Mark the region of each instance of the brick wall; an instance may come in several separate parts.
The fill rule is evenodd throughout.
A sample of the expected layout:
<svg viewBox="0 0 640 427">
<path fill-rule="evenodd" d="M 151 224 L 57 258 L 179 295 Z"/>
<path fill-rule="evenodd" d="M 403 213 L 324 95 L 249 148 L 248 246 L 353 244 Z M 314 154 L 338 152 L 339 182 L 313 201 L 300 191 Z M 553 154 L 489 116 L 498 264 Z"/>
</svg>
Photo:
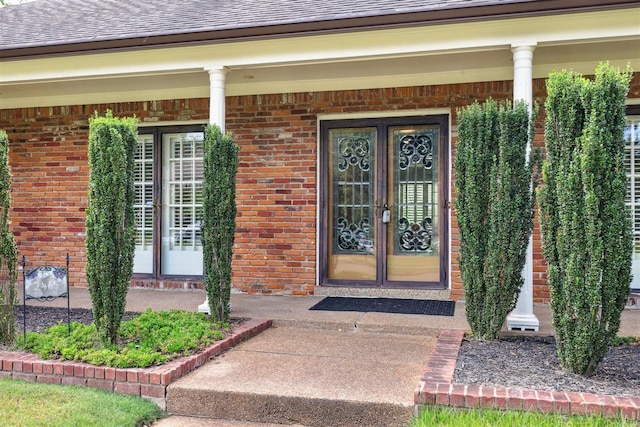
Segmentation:
<svg viewBox="0 0 640 427">
<path fill-rule="evenodd" d="M 227 97 L 227 128 L 241 148 L 237 191 L 238 213 L 233 280 L 234 287 L 245 292 L 304 295 L 313 293 L 316 274 L 316 213 L 317 115 L 326 114 L 444 108 L 451 110 L 452 154 L 457 135 L 455 110 L 476 100 L 481 102 L 489 96 L 501 100 L 512 98 L 511 81 L 475 83 L 402 88 Z M 86 286 L 84 275 L 84 215 L 88 180 L 87 149 L 88 118 L 96 111 L 102 113 L 110 108 L 116 116 L 136 115 L 143 122 L 201 120 L 208 118 L 208 98 L 95 105 L 0 110 L 0 127 L 9 133 L 13 187 L 12 224 L 20 253 L 27 256 L 30 264 L 62 263 L 65 252 L 71 253 L 71 285 Z M 539 227 L 534 232 L 534 299 L 539 302 L 548 301 L 544 260 L 541 253 Z M 452 298 L 460 298 L 463 292 L 456 260 L 458 246 L 456 218 L 453 214 L 451 225 L 452 269 L 451 276 Z M 134 285 L 160 287 L 198 287 L 198 282 L 134 280 Z M 544 80 L 535 80 L 534 99 L 542 106 L 545 97 Z M 629 97 L 640 98 L 640 75 L 635 73 Z M 536 145 L 542 145 L 543 114 L 538 117 Z"/>
<path fill-rule="evenodd" d="M 490 95 L 497 99 L 508 99 L 512 98 L 511 81 L 467 84 L 328 92 L 266 95 L 231 97 L 227 99 L 227 129 L 233 132 L 236 142 L 240 145 L 241 161 L 238 179 L 238 199 L 240 215 L 238 219 L 237 248 L 235 252 L 234 273 L 235 286 L 247 292 L 308 294 L 313 292 L 316 273 L 316 213 L 317 116 L 323 114 L 411 110 L 433 108 L 446 108 L 452 111 L 455 130 L 455 108 L 468 104 L 475 99 L 484 99 Z M 461 296 L 459 275 L 455 266 L 452 279 L 455 297 Z"/>
<path fill-rule="evenodd" d="M 110 104 L 32 108 L 5 110 L 0 110 L 0 128 L 8 133 L 10 144 L 10 164 L 13 177 L 11 221 L 20 256 L 26 255 L 28 266 L 45 264 L 64 265 L 66 252 L 70 254 L 70 270 L 69 281 L 72 286 L 86 286 L 84 271 L 85 255 L 85 211 L 87 200 L 89 170 L 87 157 L 88 139 L 88 119 L 97 111 L 102 114 L 111 108 L 116 116 L 136 116 L 147 122 L 165 121 L 208 120 L 208 99 L 195 100 L 179 100 Z M 189 287 L 192 283 L 168 283 L 167 286 Z"/>
</svg>

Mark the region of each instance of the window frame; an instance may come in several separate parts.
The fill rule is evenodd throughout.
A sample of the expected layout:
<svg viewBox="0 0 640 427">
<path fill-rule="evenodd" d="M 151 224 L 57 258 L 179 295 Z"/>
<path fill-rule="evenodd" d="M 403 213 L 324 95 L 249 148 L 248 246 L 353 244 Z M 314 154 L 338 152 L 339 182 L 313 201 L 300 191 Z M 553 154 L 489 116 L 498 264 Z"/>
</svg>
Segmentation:
<svg viewBox="0 0 640 427">
<path fill-rule="evenodd" d="M 411 115 L 395 117 L 378 117 L 351 119 L 347 118 L 321 120 L 318 127 L 320 138 L 320 175 L 318 200 L 320 213 L 318 240 L 318 282 L 319 286 L 334 287 L 356 287 L 360 288 L 450 290 L 449 272 L 450 268 L 450 255 L 449 250 L 451 238 L 449 223 L 450 218 L 449 199 L 450 135 L 449 128 L 450 118 L 449 114 L 435 114 L 433 115 Z M 406 125 L 411 126 L 438 126 L 440 139 L 438 147 L 438 156 L 439 168 L 437 174 L 439 185 L 438 206 L 440 242 L 439 266 L 440 272 L 438 281 L 419 282 L 391 280 L 387 279 L 386 260 L 382 255 L 377 255 L 376 276 L 375 280 L 335 279 L 329 277 L 330 254 L 333 250 L 329 237 L 333 215 L 329 208 L 331 203 L 330 176 L 331 159 L 330 154 L 330 130 L 344 128 L 377 128 L 376 150 L 379 154 L 378 160 L 384 160 L 385 165 L 376 167 L 384 169 L 385 173 L 375 177 L 375 199 L 381 200 L 388 194 L 387 169 L 389 142 L 388 130 L 393 127 Z M 387 232 L 382 230 L 376 220 L 374 235 L 379 236 L 377 242 L 387 250 Z"/>
<path fill-rule="evenodd" d="M 640 103 L 635 105 L 627 105 L 625 113 L 625 120 L 631 116 L 640 116 Z M 635 252 L 635 235 L 636 231 L 635 226 L 635 218 L 631 217 L 632 225 L 632 230 L 634 237 L 633 236 L 634 244 L 634 254 Z M 636 290 L 640 289 L 640 288 L 633 288 L 634 284 L 632 280 L 629 285 L 631 290 Z M 627 182 L 628 189 L 631 185 L 631 182 Z M 634 210 L 630 207 L 631 214 Z M 633 179 L 633 175 L 629 178 Z M 631 197 L 633 201 L 633 193 Z M 633 270 L 633 265 L 632 268 Z"/>
<path fill-rule="evenodd" d="M 163 201 L 162 194 L 163 190 L 162 185 L 162 150 L 163 134 L 178 133 L 192 133 L 199 132 L 203 133 L 203 140 L 206 124 L 196 124 L 192 125 L 157 126 L 149 127 L 142 127 L 138 128 L 138 135 L 153 135 L 153 207 L 154 205 L 152 222 L 153 226 L 152 271 L 151 273 L 134 273 L 131 279 L 138 280 L 169 280 L 202 281 L 204 275 L 180 275 L 162 274 L 162 221 L 163 217 L 162 208 Z"/>
</svg>

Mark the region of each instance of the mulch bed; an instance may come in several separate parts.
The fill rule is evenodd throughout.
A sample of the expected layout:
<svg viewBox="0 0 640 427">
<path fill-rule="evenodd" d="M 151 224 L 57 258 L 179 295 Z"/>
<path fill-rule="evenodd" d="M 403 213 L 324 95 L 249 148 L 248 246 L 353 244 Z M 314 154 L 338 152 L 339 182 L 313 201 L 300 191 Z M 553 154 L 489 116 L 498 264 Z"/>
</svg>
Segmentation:
<svg viewBox="0 0 640 427">
<path fill-rule="evenodd" d="M 464 339 L 459 353 L 453 382 L 465 384 L 516 387 L 528 389 L 551 390 L 640 397 L 640 345 L 624 344 L 611 349 L 592 377 L 586 377 L 565 371 L 560 366 L 556 351 L 555 338 L 547 336 L 508 336 L 496 341 L 481 341 L 470 339 Z"/>
<path fill-rule="evenodd" d="M 27 316 L 26 318 L 27 332 L 43 332 L 47 328 L 60 323 L 67 324 L 67 309 L 63 308 L 31 305 L 28 305 L 26 309 Z M 75 308 L 70 309 L 70 321 L 86 324 L 90 324 L 93 320 L 93 315 L 91 309 Z M 16 305 L 16 317 L 15 321 L 17 332 L 23 332 L 23 305 Z M 123 321 L 129 320 L 137 313 L 133 312 L 124 312 Z"/>
</svg>

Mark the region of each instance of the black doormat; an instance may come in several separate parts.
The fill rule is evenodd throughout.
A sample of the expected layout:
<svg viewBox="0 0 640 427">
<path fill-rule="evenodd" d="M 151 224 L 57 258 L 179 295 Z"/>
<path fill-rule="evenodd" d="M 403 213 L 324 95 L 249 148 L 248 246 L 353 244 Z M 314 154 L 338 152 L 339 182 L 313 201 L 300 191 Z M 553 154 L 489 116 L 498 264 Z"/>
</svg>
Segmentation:
<svg viewBox="0 0 640 427">
<path fill-rule="evenodd" d="M 429 315 L 450 316 L 454 315 L 455 301 L 425 300 L 382 298 L 333 297 L 326 297 L 309 310 L 336 311 L 373 312 Z"/>
</svg>

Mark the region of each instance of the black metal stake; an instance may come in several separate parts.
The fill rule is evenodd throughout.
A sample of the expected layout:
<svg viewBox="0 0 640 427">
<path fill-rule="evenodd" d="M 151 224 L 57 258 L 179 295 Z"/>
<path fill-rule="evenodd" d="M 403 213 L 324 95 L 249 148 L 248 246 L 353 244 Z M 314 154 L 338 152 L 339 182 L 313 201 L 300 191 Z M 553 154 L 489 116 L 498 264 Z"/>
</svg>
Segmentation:
<svg viewBox="0 0 640 427">
<path fill-rule="evenodd" d="M 70 276 L 69 267 L 69 254 L 67 251 L 66 258 L 66 267 L 67 273 L 66 277 L 67 283 L 67 317 L 68 331 L 68 335 L 69 337 L 71 332 L 70 323 L 70 291 L 69 274 Z"/>
<path fill-rule="evenodd" d="M 25 273 L 26 257 L 24 254 L 22 257 L 23 279 L 23 337 L 25 348 L 26 346 L 26 280 Z"/>
</svg>

